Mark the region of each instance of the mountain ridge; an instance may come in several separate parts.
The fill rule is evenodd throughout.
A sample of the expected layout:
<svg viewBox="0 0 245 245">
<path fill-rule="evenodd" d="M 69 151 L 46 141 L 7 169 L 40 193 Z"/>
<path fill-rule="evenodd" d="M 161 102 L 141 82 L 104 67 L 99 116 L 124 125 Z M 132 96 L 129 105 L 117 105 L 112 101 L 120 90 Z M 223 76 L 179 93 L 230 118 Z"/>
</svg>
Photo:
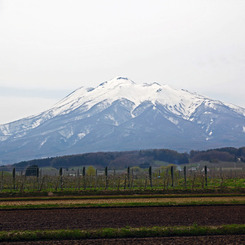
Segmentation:
<svg viewBox="0 0 245 245">
<path fill-rule="evenodd" d="M 169 148 L 174 150 L 187 151 L 191 149 L 203 149 L 227 146 L 239 147 L 245 144 L 245 109 L 241 107 L 215 100 L 184 90 L 174 89 L 167 85 L 161 85 L 155 82 L 150 84 L 137 84 L 126 77 L 117 77 L 109 81 L 103 82 L 95 88 L 79 88 L 71 93 L 48 110 L 37 115 L 24 118 L 14 122 L 0 125 L 0 147 L 1 161 L 7 161 L 26 160 L 38 157 L 45 157 L 65 154 L 117 150 L 132 150 L 152 148 Z M 16 159 L 12 158 L 14 152 Z"/>
</svg>

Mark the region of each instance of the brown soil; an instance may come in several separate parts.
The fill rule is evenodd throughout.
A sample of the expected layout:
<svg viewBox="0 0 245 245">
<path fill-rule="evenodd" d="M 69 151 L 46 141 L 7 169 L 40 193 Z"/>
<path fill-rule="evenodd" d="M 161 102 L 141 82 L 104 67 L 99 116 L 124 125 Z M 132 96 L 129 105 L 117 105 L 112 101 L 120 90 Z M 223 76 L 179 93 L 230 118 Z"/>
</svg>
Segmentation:
<svg viewBox="0 0 245 245">
<path fill-rule="evenodd" d="M 241 201 L 245 202 L 245 196 L 240 196 L 236 197 L 199 197 L 177 198 L 165 198 L 167 197 L 161 198 L 135 198 L 103 199 L 81 199 L 65 200 L 67 199 L 61 200 L 27 200 L 22 200 L 14 201 L 14 199 L 10 201 L 1 201 L 1 198 L 0 200 L 0 204 L 1 206 L 16 205 L 16 206 L 23 205 L 31 205 L 52 204 L 61 204 L 59 205 L 66 204 L 94 204 L 125 203 L 148 203 L 152 202 L 159 203 L 166 203 L 170 202 L 179 203 L 202 202 L 206 202 L 204 201 L 211 202 L 222 202 L 231 203 L 234 201 Z"/>
<path fill-rule="evenodd" d="M 0 231 L 15 230 L 61 229 L 89 229 L 109 227 L 114 227 L 116 228 L 128 226 L 135 227 L 167 226 L 188 225 L 196 224 L 201 225 L 245 224 L 245 211 L 244 206 L 205 206 L 161 207 L 148 207 L 114 208 L 86 208 L 66 209 L 22 210 L 0 210 Z"/>
<path fill-rule="evenodd" d="M 186 237 L 170 237 L 148 238 L 137 238 L 115 239 L 102 239 L 80 240 L 54 241 L 20 242 L 15 242 L 11 243 L 11 244 L 16 245 L 31 245 L 29 244 L 38 245 L 42 244 L 55 245 L 76 245 L 80 244 L 89 245 L 93 244 L 100 245 L 100 244 L 107 245 L 125 245 L 144 244 L 142 245 L 148 244 L 161 245 L 159 244 L 170 245 L 180 245 L 184 244 L 189 245 L 187 244 L 195 245 L 199 244 L 232 245 L 236 245 L 245 244 L 245 235 L 228 235 L 224 236 L 208 236 Z M 10 243 L 1 243 L 4 245 L 10 244 Z"/>
</svg>

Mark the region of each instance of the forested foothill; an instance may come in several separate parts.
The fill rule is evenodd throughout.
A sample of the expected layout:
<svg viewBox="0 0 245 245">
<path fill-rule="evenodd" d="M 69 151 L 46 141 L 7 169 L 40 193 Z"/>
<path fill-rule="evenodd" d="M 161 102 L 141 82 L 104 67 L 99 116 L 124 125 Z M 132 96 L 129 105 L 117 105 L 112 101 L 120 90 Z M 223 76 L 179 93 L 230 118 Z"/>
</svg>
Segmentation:
<svg viewBox="0 0 245 245">
<path fill-rule="evenodd" d="M 245 147 L 238 148 L 230 147 L 226 147 L 224 148 L 212 149 L 204 151 L 192 151 L 189 153 L 180 153 L 176 151 L 165 149 L 156 149 L 135 151 L 115 152 L 103 152 L 79 154 L 73 155 L 54 157 L 24 161 L 11 165 L 11 168 L 15 167 L 23 169 L 36 164 L 39 168 L 45 167 L 61 168 L 67 168 L 79 166 L 93 166 L 99 168 L 107 167 L 117 169 L 135 166 L 138 166 L 142 168 L 147 168 L 158 164 L 165 163 L 181 165 L 181 164 L 196 163 L 203 161 L 212 163 L 227 162 L 245 162 Z M 7 170 L 9 166 L 1 166 L 0 170 Z"/>
</svg>

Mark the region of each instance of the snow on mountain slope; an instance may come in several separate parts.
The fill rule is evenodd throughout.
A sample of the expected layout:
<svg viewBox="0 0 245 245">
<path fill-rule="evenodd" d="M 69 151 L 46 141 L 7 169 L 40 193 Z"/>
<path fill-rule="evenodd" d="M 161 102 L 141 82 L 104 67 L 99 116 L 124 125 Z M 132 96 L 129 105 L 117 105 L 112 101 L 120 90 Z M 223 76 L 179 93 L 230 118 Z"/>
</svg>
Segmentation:
<svg viewBox="0 0 245 245">
<path fill-rule="evenodd" d="M 14 152 L 17 159 L 28 159 L 39 157 L 105 150 L 124 150 L 148 148 L 169 148 L 179 150 L 187 150 L 221 146 L 238 146 L 245 143 L 245 109 L 240 107 L 224 103 L 184 90 L 173 89 L 167 85 L 161 85 L 157 83 L 145 84 L 137 84 L 127 78 L 118 77 L 101 84 L 95 88 L 79 88 L 56 104 L 50 109 L 38 115 L 26 118 L 0 126 L 0 154 L 9 162 Z"/>
<path fill-rule="evenodd" d="M 203 101 L 204 97 L 193 94 L 183 90 L 177 90 L 172 88 L 167 85 L 160 85 L 156 83 L 148 84 L 136 84 L 132 81 L 126 78 L 119 77 L 110 81 L 102 83 L 95 89 L 87 89 L 81 88 L 77 90 L 60 102 L 56 104 L 52 110 L 54 115 L 66 114 L 76 109 L 81 106 L 83 106 L 84 110 L 88 110 L 92 107 L 98 103 L 105 101 L 108 105 L 117 100 L 122 99 L 126 99 L 134 103 L 133 110 L 138 106 L 145 101 L 150 101 L 154 104 L 159 103 L 165 106 L 172 112 L 183 117 L 184 118 L 188 119 L 195 110 Z"/>
</svg>

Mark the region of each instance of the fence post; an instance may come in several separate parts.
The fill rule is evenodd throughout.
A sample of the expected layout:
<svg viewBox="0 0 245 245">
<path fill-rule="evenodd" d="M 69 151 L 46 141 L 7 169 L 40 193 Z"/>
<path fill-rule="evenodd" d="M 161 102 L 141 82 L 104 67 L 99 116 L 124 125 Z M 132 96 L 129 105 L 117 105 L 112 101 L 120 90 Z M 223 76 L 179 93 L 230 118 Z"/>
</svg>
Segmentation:
<svg viewBox="0 0 245 245">
<path fill-rule="evenodd" d="M 1 190 L 3 190 L 3 180 L 4 182 L 3 175 L 3 171 L 2 169 L 1 180 Z"/>
<path fill-rule="evenodd" d="M 150 165 L 149 170 L 149 175 L 150 185 L 152 189 L 152 167 Z"/>
<path fill-rule="evenodd" d="M 105 170 L 105 189 L 109 188 L 108 187 L 108 168 L 106 165 Z"/>
<path fill-rule="evenodd" d="M 39 188 L 39 167 L 37 167 L 36 170 L 37 184 L 37 191 Z"/>
<path fill-rule="evenodd" d="M 187 182 L 187 177 L 186 166 L 184 166 L 184 182 L 186 188 Z"/>
<path fill-rule="evenodd" d="M 205 174 L 205 185 L 207 188 L 207 168 L 206 164 L 204 168 Z"/>
<path fill-rule="evenodd" d="M 130 187 L 130 167 L 128 167 L 127 170 L 128 184 L 129 189 Z"/>
<path fill-rule="evenodd" d="M 86 188 L 86 179 L 85 181 L 86 174 L 86 170 L 84 166 L 83 169 L 82 173 L 83 177 L 83 184 L 85 190 Z"/>
<path fill-rule="evenodd" d="M 62 190 L 63 186 L 63 177 L 62 179 L 63 174 L 63 170 L 61 167 L 59 170 L 60 183 L 60 187 Z"/>
<path fill-rule="evenodd" d="M 14 167 L 12 172 L 13 182 L 13 188 L 15 191 L 15 183 L 16 169 Z"/>
<path fill-rule="evenodd" d="M 171 181 L 172 181 L 171 185 L 173 188 L 174 184 L 174 168 L 175 167 L 171 166 Z"/>
</svg>

